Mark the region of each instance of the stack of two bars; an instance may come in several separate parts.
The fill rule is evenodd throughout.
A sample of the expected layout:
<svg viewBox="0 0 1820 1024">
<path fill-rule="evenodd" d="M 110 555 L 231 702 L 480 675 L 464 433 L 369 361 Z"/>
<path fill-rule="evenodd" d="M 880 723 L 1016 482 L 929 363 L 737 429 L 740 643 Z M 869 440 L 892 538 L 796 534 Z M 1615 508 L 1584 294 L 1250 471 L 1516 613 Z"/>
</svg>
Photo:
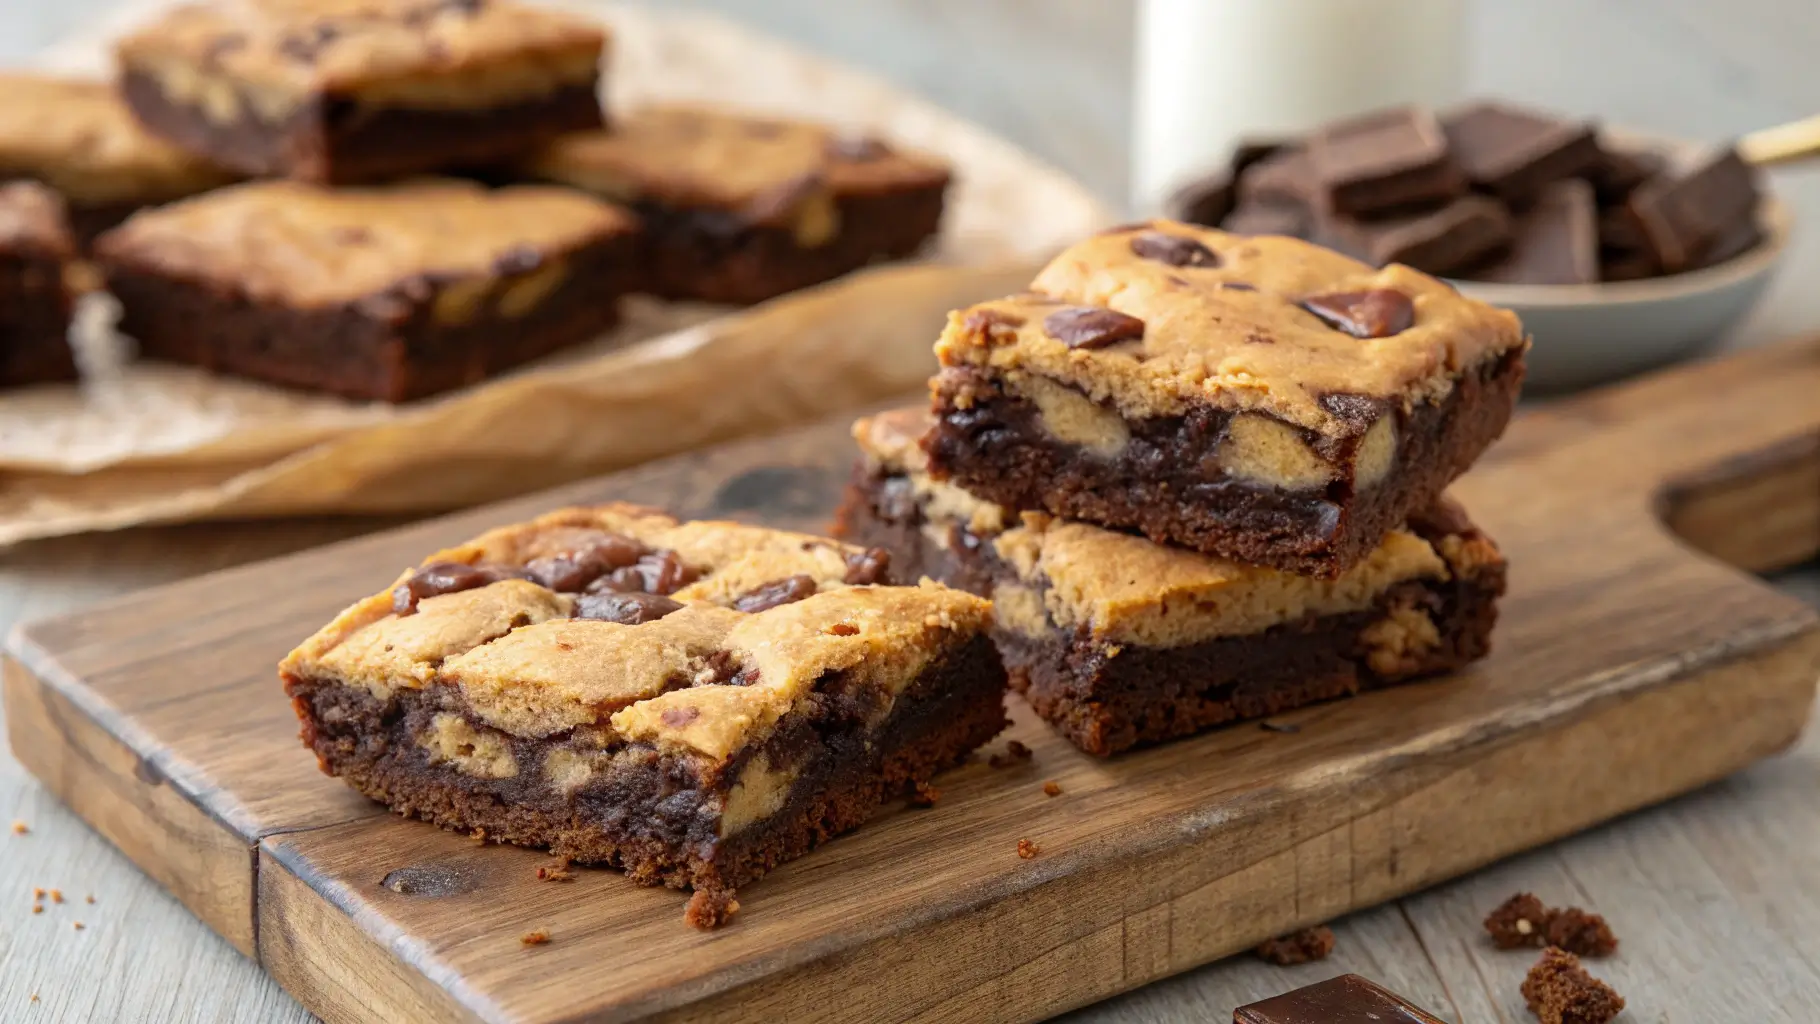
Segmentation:
<svg viewBox="0 0 1820 1024">
<path fill-rule="evenodd" d="M 899 575 L 920 573 L 994 599 L 996 640 L 1012 678 L 1038 713 L 1084 750 L 1098 756 L 1453 668 L 1485 654 L 1506 572 L 1501 554 L 1442 493 L 1503 431 L 1517 398 L 1527 343 L 1517 319 L 1402 265 L 1377 269 L 1306 242 L 1155 222 L 1114 229 L 1066 250 L 1037 276 L 1029 293 L 955 312 L 936 348 L 943 369 L 932 381 L 933 417 L 908 409 L 859 422 L 854 431 L 864 453 L 837 529 L 850 539 L 890 549 Z"/>
</svg>

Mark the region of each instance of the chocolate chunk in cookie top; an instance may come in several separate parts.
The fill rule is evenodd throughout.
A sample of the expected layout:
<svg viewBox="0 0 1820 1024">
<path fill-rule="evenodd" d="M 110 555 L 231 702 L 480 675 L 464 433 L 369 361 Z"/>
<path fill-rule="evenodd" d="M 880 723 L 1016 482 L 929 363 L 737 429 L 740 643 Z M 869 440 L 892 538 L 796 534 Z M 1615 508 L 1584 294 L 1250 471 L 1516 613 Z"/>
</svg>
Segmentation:
<svg viewBox="0 0 1820 1024">
<path fill-rule="evenodd" d="M 1174 266 L 1187 267 L 1212 267 L 1221 264 L 1218 255 L 1206 246 L 1193 239 L 1157 231 L 1146 231 L 1131 238 L 1131 250 L 1139 256 Z"/>
<path fill-rule="evenodd" d="M 1415 323 L 1415 310 L 1409 296 L 1389 288 L 1319 295 L 1303 300 L 1302 307 L 1333 328 L 1361 339 L 1390 337 L 1409 329 Z"/>
<path fill-rule="evenodd" d="M 1142 320 L 1113 310 L 1093 307 L 1069 307 L 1050 314 L 1044 319 L 1044 330 L 1073 349 L 1093 349 L 1105 347 L 1123 341 L 1143 338 L 1145 326 Z"/>
</svg>

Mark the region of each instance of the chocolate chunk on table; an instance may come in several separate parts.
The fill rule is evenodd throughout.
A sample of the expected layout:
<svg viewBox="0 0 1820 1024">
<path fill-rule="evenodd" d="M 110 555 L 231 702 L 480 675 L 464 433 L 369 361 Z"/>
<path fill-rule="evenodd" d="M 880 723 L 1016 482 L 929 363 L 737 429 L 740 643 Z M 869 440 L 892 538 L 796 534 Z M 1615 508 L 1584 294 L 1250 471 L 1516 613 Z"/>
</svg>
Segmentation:
<svg viewBox="0 0 1820 1024">
<path fill-rule="evenodd" d="M 12 71 L 0 77 L 0 181 L 17 178 L 37 180 L 57 190 L 65 199 L 71 230 L 82 246 L 141 207 L 173 201 L 232 182 L 234 176 L 150 135 L 138 124 L 110 83 Z"/>
<path fill-rule="evenodd" d="M 652 105 L 616 118 L 611 131 L 570 134 L 527 158 L 518 168 L 521 176 L 580 188 L 630 206 L 643 219 L 646 235 L 646 290 L 670 298 L 749 303 L 825 281 L 875 261 L 911 256 L 938 231 L 951 172 L 935 158 L 902 151 L 873 136 L 842 133 L 816 123 L 755 116 L 702 106 Z"/>
<path fill-rule="evenodd" d="M 1756 173 L 1731 147 L 1702 157 L 1682 169 L 1673 169 L 1639 186 L 1629 197 L 1628 208 L 1638 221 L 1644 243 L 1658 265 L 1670 273 L 1693 267 L 1726 231 L 1742 220 L 1754 218 L 1760 194 Z"/>
<path fill-rule="evenodd" d="M 204 0 L 172 8 L 118 44 L 122 95 L 151 132 L 221 165 L 253 175 L 286 176 L 321 183 L 370 181 L 507 160 L 564 132 L 598 127 L 604 123 L 596 90 L 606 34 L 592 19 L 511 0 L 395 0 L 391 2 L 323 5 L 284 0 Z"/>
<path fill-rule="evenodd" d="M 1367 215 L 1425 203 L 1436 203 L 1464 193 L 1467 182 L 1449 151 L 1447 138 L 1433 113 L 1413 106 L 1382 111 L 1326 125 L 1311 134 L 1307 146 L 1313 179 L 1322 208 L 1336 214 Z"/>
<path fill-rule="evenodd" d="M 1463 196 L 1435 209 L 1368 221 L 1336 214 L 1319 220 L 1315 240 L 1375 265 L 1402 263 L 1430 274 L 1445 275 L 1467 268 L 1506 246 L 1511 241 L 1511 218 L 1503 204 L 1484 196 Z"/>
<path fill-rule="evenodd" d="M 75 249 L 64 216 L 63 202 L 53 190 L 33 182 L 17 182 L 0 186 L 0 388 L 73 380 L 78 373 L 67 338 L 71 311 L 71 297 L 63 279 L 66 265 L 75 258 Z"/>
<path fill-rule="evenodd" d="M 1444 1020 L 1375 983 L 1355 974 L 1346 974 L 1238 1008 L 1233 1013 L 1233 1024 L 1448 1024 Z"/>
<path fill-rule="evenodd" d="M 1600 280 L 1599 242 L 1600 238 L 1591 186 L 1583 181 L 1569 179 L 1548 185 L 1534 204 L 1516 218 L 1512 243 L 1506 257 L 1464 275 L 1478 281 L 1532 284 L 1586 284 Z"/>
<path fill-rule="evenodd" d="M 123 310 L 119 329 L 137 340 L 144 355 L 279 384 L 363 399 L 406 401 L 470 384 L 555 350 L 593 338 L 618 321 L 618 298 L 639 282 L 638 228 L 630 214 L 579 192 L 541 185 L 490 190 L 465 182 L 421 178 L 408 184 L 372 189 L 325 189 L 294 181 L 246 183 L 140 213 L 96 241 L 96 258 Z"/>
<path fill-rule="evenodd" d="M 896 410 L 855 424 L 862 454 L 836 525 L 843 539 L 890 550 L 894 565 L 997 600 L 995 639 L 1016 686 L 1040 716 L 1087 753 L 1102 756 L 1458 668 L 1486 653 L 1506 565 L 1496 546 L 1450 504 L 1390 532 L 1363 561 L 1334 583 L 1218 559 L 1086 524 L 1017 513 L 978 499 L 963 502 L 931 479 L 926 455 L 917 444 L 931 423 L 924 409 Z"/>
<path fill-rule="evenodd" d="M 1586 174 L 1598 167 L 1603 155 L 1591 123 L 1553 117 L 1506 104 L 1488 101 L 1471 105 L 1444 117 L 1443 127 L 1451 155 L 1472 184 L 1510 203 L 1523 205 L 1537 198 L 1545 186 L 1562 179 Z"/>
<path fill-rule="evenodd" d="M 712 928 L 727 917 L 699 906 L 729 900 L 736 888 L 868 819 L 882 803 L 914 791 L 1005 728 L 1005 672 L 987 634 L 989 602 L 942 586 L 850 585 L 847 576 L 869 553 L 831 540 L 729 522 L 682 522 L 638 506 L 612 504 L 557 511 L 434 554 L 396 583 L 407 591 L 424 574 L 438 582 L 403 615 L 392 589 L 358 602 L 284 658 L 279 674 L 321 767 L 375 800 L 438 825 L 549 851 L 570 861 L 616 865 L 637 883 L 696 889 L 689 923 Z M 599 618 L 585 614 L 592 598 L 633 598 L 648 614 Z M 642 563 L 680 566 L 662 580 L 629 570 Z M 766 600 L 742 603 L 739 596 L 763 591 Z"/>
<path fill-rule="evenodd" d="M 1387 531 L 1433 499 L 1504 430 L 1523 371 L 1524 336 L 1515 316 L 1461 295 L 1445 283 L 1402 265 L 1380 270 L 1299 239 L 1239 236 L 1166 220 L 1099 234 L 1066 250 L 1038 275 L 1026 295 L 983 303 L 952 317 L 935 349 L 943 367 L 931 386 L 938 422 L 927 440 L 933 474 L 995 504 L 1141 532 L 1151 539 L 1242 562 L 1333 578 L 1369 555 Z M 1047 327 L 1057 308 L 1107 308 L 1143 324 L 1101 348 L 1074 347 Z M 1195 266 L 1177 265 L 1149 236 L 1175 235 L 1213 254 Z"/>
</svg>

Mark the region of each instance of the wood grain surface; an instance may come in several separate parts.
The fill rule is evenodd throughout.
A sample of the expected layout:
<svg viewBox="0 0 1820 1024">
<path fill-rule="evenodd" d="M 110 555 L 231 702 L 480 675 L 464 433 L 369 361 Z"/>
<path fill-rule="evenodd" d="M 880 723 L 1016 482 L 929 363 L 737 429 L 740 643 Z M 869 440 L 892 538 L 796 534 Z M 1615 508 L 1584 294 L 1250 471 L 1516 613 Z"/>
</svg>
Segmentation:
<svg viewBox="0 0 1820 1024">
<path fill-rule="evenodd" d="M 1020 709 L 1012 734 L 1037 750 L 1035 765 L 1010 771 L 975 764 L 945 777 L 935 810 L 896 812 L 749 887 L 738 925 L 706 937 L 679 924 L 681 897 L 596 870 L 569 886 L 535 882 L 536 852 L 497 848 L 389 815 L 315 772 L 270 668 L 297 638 L 428 550 L 565 501 L 628 497 L 685 511 L 810 527 L 825 519 L 852 454 L 842 424 L 676 460 L 540 496 L 191 580 L 16 631 L 6 686 L 9 733 L 20 760 L 203 920 L 251 955 L 310 1008 L 330 1019 L 569 1020 L 665 1015 L 903 1020 L 1035 1019 L 1176 973 L 1289 929 L 1377 904 L 1724 776 L 1793 742 L 1806 718 L 1820 661 L 1815 612 L 1675 540 L 1658 515 L 1705 524 L 1704 549 L 1737 547 L 1704 511 L 1746 494 L 1773 498 L 1789 525 L 1746 559 L 1766 565 L 1820 548 L 1820 489 L 1800 494 L 1820 452 L 1820 342 L 1802 342 L 1736 357 L 1528 413 L 1456 491 L 1510 554 L 1514 579 L 1492 659 L 1457 677 L 1301 711 L 1294 736 L 1241 726 L 1104 763 L 1081 756 Z M 526 950 L 517 936 L 547 929 L 551 945 Z M 1043 848 L 1033 862 L 1015 856 L 1019 837 Z M 1060 781 L 1063 797 L 1043 797 L 1042 780 Z"/>
</svg>

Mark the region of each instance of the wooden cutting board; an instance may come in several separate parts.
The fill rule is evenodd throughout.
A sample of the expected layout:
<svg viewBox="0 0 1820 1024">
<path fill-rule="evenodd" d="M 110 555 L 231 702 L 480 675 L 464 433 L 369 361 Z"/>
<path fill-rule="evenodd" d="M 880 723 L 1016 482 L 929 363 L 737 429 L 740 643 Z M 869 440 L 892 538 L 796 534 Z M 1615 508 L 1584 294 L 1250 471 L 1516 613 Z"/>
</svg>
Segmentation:
<svg viewBox="0 0 1820 1024">
<path fill-rule="evenodd" d="M 428 551 L 562 503 L 619 498 L 800 528 L 824 523 L 852 459 L 844 423 L 671 461 L 573 487 L 181 583 L 18 629 L 8 641 L 4 693 L 14 752 L 51 790 L 315 1012 L 328 1019 L 549 1021 L 719 1017 L 754 1020 L 1015 1020 L 1051 1015 L 1248 947 L 1261 939 L 1416 890 L 1721 777 L 1789 745 L 1806 721 L 1820 664 L 1816 613 L 1738 570 L 1783 566 L 1820 551 L 1820 341 L 1804 341 L 1676 371 L 1629 386 L 1529 411 L 1456 491 L 1509 554 L 1512 580 L 1492 657 L 1464 674 L 1297 712 L 1293 734 L 1244 725 L 1105 762 L 1084 757 L 1016 705 L 1010 734 L 1036 750 L 1033 764 L 1000 770 L 978 762 L 943 777 L 933 810 L 898 809 L 742 891 L 738 922 L 712 934 L 683 926 L 681 893 L 635 887 L 611 871 L 584 871 L 572 884 L 537 882 L 538 852 L 490 846 L 390 815 L 317 772 L 274 675 L 278 657 L 349 601 L 374 591 Z M 1041 847 L 1035 860 L 1016 855 L 1019 838 Z M 519 937 L 536 929 L 552 941 L 528 948 Z"/>
</svg>

